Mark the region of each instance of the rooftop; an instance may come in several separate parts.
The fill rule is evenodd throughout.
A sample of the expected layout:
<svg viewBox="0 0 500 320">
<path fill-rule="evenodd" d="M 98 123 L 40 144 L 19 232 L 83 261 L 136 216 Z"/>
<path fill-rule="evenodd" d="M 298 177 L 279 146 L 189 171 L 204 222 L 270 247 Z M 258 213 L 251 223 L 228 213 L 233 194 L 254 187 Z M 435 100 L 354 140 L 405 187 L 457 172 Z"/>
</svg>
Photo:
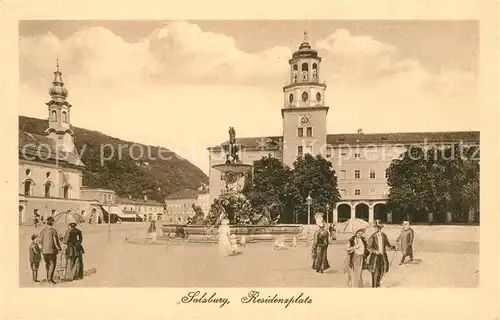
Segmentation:
<svg viewBox="0 0 500 320">
<path fill-rule="evenodd" d="M 198 191 L 187 189 L 182 191 L 181 191 L 171 194 L 166 197 L 166 200 L 170 200 L 189 199 L 197 199 L 199 194 L 204 194 L 208 192 L 206 191 Z"/>
<path fill-rule="evenodd" d="M 462 142 L 467 143 L 479 143 L 480 135 L 480 131 L 451 131 L 449 132 L 410 132 L 388 133 L 367 133 L 337 134 L 328 134 L 326 138 L 327 143 L 333 147 L 352 144 L 399 144 L 442 143 Z M 240 145 L 245 149 L 250 150 L 254 149 L 259 150 L 274 150 L 278 149 L 282 146 L 283 140 L 283 136 L 271 136 L 267 137 L 258 137 L 236 138 L 236 143 Z M 209 147 L 208 150 L 222 151 L 221 146 L 229 142 L 225 141 L 217 146 Z"/>
<path fill-rule="evenodd" d="M 67 152 L 57 149 L 55 141 L 48 137 L 40 135 L 34 134 L 19 130 L 18 141 L 19 139 L 19 158 L 21 159 L 35 161 L 45 161 L 56 162 L 65 165 L 63 164 L 84 168 L 85 166 L 79 157 L 75 152 Z"/>
</svg>

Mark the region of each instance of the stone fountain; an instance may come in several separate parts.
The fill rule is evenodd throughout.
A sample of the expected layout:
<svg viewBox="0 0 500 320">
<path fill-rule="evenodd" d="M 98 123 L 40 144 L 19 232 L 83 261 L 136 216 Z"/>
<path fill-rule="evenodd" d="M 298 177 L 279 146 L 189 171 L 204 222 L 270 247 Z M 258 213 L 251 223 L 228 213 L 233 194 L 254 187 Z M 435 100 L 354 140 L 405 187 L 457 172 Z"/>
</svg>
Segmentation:
<svg viewBox="0 0 500 320">
<path fill-rule="evenodd" d="M 242 210 L 239 212 L 233 212 L 233 218 L 230 225 L 232 235 L 236 235 L 239 239 L 246 238 L 248 242 L 259 241 L 270 241 L 283 236 L 294 237 L 302 233 L 302 227 L 297 225 L 275 225 L 276 221 L 271 221 L 268 212 L 261 215 L 259 219 L 248 219 L 243 221 L 240 219 L 235 223 L 235 216 L 241 217 Z M 226 158 L 224 163 L 211 166 L 222 173 L 225 184 L 222 194 L 223 197 L 246 199 L 241 191 L 243 185 L 242 181 L 244 176 L 252 167 L 252 165 L 242 163 L 239 156 L 241 146 L 236 143 L 236 135 L 234 127 L 229 127 L 229 142 L 222 147 L 226 153 Z M 220 222 L 223 218 L 230 218 L 226 213 L 217 198 L 214 203 L 219 205 L 222 212 L 218 218 L 216 225 L 199 224 L 199 219 L 193 219 L 193 222 L 183 225 L 164 224 L 162 228 L 164 234 L 190 241 L 201 242 L 216 242 L 218 229 Z M 248 206 L 252 206 L 247 202 Z M 182 228 L 182 232 L 178 231 Z"/>
</svg>

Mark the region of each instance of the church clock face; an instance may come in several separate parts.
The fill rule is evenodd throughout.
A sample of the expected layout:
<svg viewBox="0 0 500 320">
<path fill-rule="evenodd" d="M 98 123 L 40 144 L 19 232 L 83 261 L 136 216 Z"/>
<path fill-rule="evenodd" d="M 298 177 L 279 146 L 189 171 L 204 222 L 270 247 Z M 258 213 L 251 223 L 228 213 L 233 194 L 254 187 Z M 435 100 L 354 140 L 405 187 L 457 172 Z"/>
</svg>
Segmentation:
<svg viewBox="0 0 500 320">
<path fill-rule="evenodd" d="M 303 92 L 302 95 L 302 99 L 305 103 L 308 99 L 308 93 L 307 92 Z"/>
</svg>

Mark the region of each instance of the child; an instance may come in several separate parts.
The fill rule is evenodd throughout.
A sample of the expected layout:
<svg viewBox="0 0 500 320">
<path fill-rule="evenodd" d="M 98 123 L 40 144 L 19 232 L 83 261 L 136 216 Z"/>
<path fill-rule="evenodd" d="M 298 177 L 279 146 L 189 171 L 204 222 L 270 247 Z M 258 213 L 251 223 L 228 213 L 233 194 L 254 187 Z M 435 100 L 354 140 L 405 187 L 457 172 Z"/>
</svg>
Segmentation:
<svg viewBox="0 0 500 320">
<path fill-rule="evenodd" d="M 37 243 L 36 242 L 37 236 L 38 235 L 34 234 L 31 237 L 31 243 L 29 249 L 29 254 L 30 266 L 32 270 L 32 277 L 34 282 L 39 282 L 38 279 L 38 269 L 40 264 L 41 258 L 41 251 Z"/>
</svg>

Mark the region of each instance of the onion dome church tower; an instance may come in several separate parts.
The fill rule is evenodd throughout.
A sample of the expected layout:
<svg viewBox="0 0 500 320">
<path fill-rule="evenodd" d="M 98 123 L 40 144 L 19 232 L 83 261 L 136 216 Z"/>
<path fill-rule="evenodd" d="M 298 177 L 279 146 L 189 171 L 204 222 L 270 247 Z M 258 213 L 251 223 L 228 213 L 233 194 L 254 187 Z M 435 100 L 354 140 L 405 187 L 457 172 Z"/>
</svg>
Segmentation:
<svg viewBox="0 0 500 320">
<path fill-rule="evenodd" d="M 297 158 L 307 153 L 314 155 L 321 154 L 325 157 L 326 149 L 326 120 L 329 107 L 324 104 L 325 98 L 326 84 L 320 82 L 320 70 L 321 58 L 316 50 L 312 48 L 307 36 L 307 32 L 304 32 L 304 40 L 289 60 L 290 70 L 290 82 L 283 87 L 284 97 L 284 106 L 282 109 L 284 146 L 283 155 L 283 163 L 291 167 Z"/>
<path fill-rule="evenodd" d="M 54 73 L 54 78 L 52 85 L 49 89 L 50 101 L 46 103 L 48 107 L 48 118 L 49 127 L 46 129 L 45 134 L 56 142 L 58 150 L 69 152 L 73 152 L 75 148 L 74 139 L 74 133 L 71 127 L 71 104 L 66 101 L 68 95 L 68 91 L 65 87 L 62 78 L 62 74 L 59 70 L 59 64 L 57 60 L 57 67 Z"/>
</svg>

